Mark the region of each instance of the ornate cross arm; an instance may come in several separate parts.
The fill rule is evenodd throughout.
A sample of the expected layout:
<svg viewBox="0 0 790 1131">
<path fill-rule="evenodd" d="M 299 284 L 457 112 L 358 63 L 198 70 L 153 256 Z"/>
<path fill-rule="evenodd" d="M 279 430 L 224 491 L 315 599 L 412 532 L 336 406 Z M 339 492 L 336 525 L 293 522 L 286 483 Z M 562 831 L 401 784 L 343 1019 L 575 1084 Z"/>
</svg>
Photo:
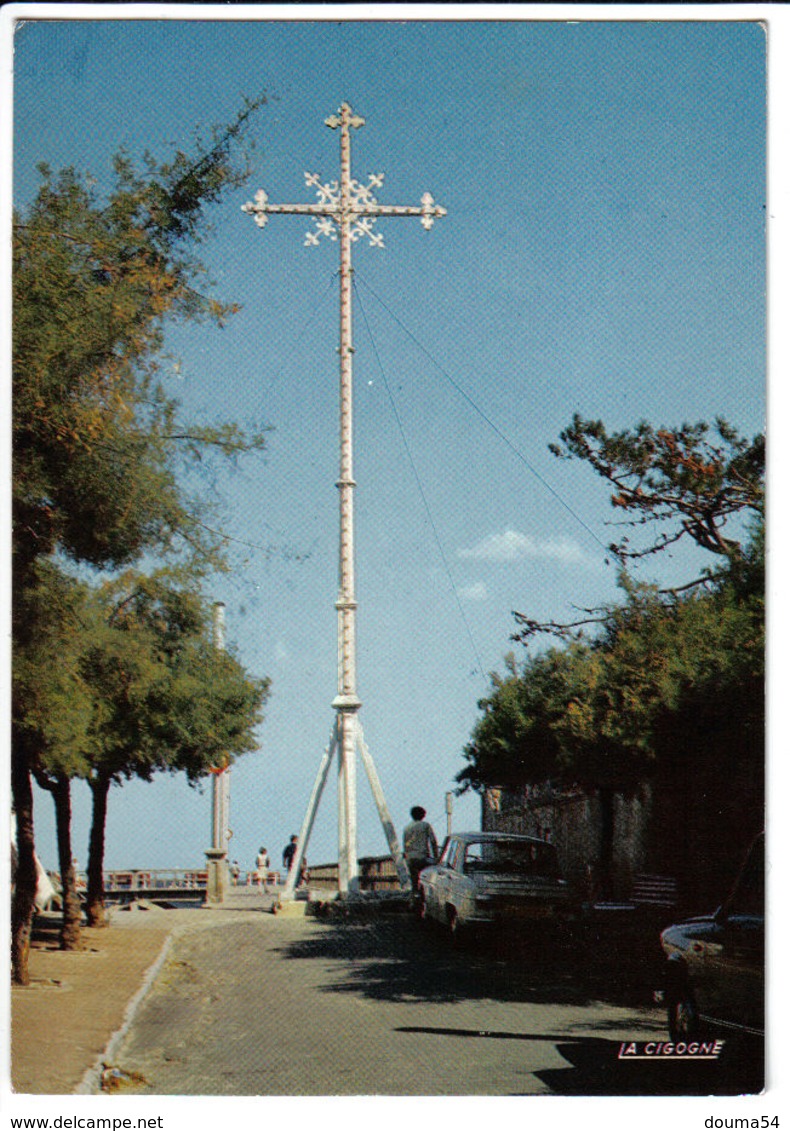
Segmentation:
<svg viewBox="0 0 790 1131">
<path fill-rule="evenodd" d="M 255 193 L 254 201 L 247 201 L 240 209 L 247 214 L 253 215 L 257 225 L 262 228 L 266 225 L 269 215 L 276 214 L 287 214 L 320 216 L 331 215 L 338 211 L 332 206 L 328 206 L 320 203 L 312 204 L 279 205 L 270 203 L 267 194 L 262 188 Z"/>
<path fill-rule="evenodd" d="M 430 192 L 423 195 L 419 206 L 381 205 L 373 193 L 383 185 L 383 174 L 369 174 L 367 185 L 350 176 L 349 130 L 363 125 L 365 120 L 355 115 L 345 103 L 339 115 L 327 119 L 326 124 L 334 129 L 341 128 L 341 178 L 323 183 L 319 174 L 305 173 L 306 187 L 315 189 L 318 199 L 314 204 L 271 204 L 264 189 L 258 190 L 253 200 L 242 205 L 242 211 L 253 216 L 257 225 L 262 228 L 266 225 L 269 215 L 282 214 L 311 216 L 316 218 L 315 228 L 306 234 L 305 245 L 317 246 L 322 235 L 336 242 L 341 228 L 345 227 L 351 241 L 367 236 L 372 246 L 384 247 L 383 237 L 372 229 L 378 217 L 405 216 L 418 216 L 424 228 L 429 231 L 438 217 L 446 216 L 446 209 L 436 204 Z"/>
<path fill-rule="evenodd" d="M 371 246 L 384 247 L 383 236 L 373 232 L 372 227 L 378 217 L 403 216 L 419 216 L 424 230 L 430 230 L 437 218 L 446 216 L 448 210 L 436 204 L 430 192 L 422 195 L 420 206 L 402 206 L 379 204 L 371 190 L 383 183 L 383 175 L 369 175 L 369 185 L 362 185 L 355 180 L 351 181 L 345 202 L 336 181 L 322 184 L 317 174 L 305 174 L 307 187 L 315 187 L 319 197 L 318 202 L 310 204 L 272 204 L 263 188 L 257 191 L 253 201 L 245 202 L 241 211 L 253 216 L 257 225 L 262 228 L 266 225 L 269 215 L 282 214 L 316 216 L 316 230 L 306 234 L 305 245 L 317 246 L 320 234 L 336 241 L 338 232 L 338 224 L 345 219 L 350 223 L 350 238 L 355 241 L 362 236 L 368 236 Z"/>
<path fill-rule="evenodd" d="M 421 198 L 421 203 L 419 207 L 383 205 L 373 202 L 366 207 L 364 214 L 371 217 L 386 216 L 420 216 L 422 225 L 426 230 L 430 230 L 436 219 L 447 215 L 447 210 L 443 207 L 436 204 L 431 194 L 427 192 Z"/>
</svg>

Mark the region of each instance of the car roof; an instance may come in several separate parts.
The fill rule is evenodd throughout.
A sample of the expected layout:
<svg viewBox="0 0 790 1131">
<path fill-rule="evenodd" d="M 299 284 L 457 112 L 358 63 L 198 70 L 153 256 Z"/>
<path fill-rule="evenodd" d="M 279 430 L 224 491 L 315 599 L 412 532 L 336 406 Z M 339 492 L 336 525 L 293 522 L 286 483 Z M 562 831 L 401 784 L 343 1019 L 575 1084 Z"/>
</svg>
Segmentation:
<svg viewBox="0 0 790 1131">
<path fill-rule="evenodd" d="M 538 838 L 522 834 L 498 832 L 465 832 L 451 833 L 449 839 L 467 842 L 485 842 L 514 841 L 529 844 L 538 844 L 550 847 L 554 847 L 551 843 Z"/>
</svg>

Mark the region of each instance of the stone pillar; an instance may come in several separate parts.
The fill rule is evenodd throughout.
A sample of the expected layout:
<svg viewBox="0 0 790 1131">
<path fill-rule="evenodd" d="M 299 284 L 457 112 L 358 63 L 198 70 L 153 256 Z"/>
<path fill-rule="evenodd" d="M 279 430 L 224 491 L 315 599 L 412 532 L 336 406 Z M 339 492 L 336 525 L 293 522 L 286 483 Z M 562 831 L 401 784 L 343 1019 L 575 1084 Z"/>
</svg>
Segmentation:
<svg viewBox="0 0 790 1131">
<path fill-rule="evenodd" d="M 207 881 L 206 900 L 207 905 L 222 904 L 225 898 L 229 883 L 227 852 L 213 848 L 206 851 L 208 877 Z"/>
</svg>

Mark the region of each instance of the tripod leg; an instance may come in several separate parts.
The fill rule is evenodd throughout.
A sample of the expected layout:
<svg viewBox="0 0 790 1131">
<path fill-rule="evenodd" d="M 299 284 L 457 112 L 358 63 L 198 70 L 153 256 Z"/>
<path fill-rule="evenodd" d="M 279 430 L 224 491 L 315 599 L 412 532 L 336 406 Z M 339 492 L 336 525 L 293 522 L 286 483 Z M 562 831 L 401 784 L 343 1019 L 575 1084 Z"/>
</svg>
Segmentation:
<svg viewBox="0 0 790 1131">
<path fill-rule="evenodd" d="M 337 723 L 335 723 L 330 742 L 323 755 L 308 804 L 300 835 L 296 852 L 292 861 L 284 889 L 280 897 L 281 901 L 292 900 L 300 873 L 302 861 L 309 841 L 318 807 L 327 778 L 333 756 L 337 747 L 338 740 Z"/>
<path fill-rule="evenodd" d="M 411 881 L 408 869 L 401 851 L 396 831 L 389 813 L 384 794 L 372 757 L 365 743 L 360 725 L 358 729 L 358 744 L 363 763 L 365 767 L 382 824 L 402 887 L 411 890 Z"/>
</svg>

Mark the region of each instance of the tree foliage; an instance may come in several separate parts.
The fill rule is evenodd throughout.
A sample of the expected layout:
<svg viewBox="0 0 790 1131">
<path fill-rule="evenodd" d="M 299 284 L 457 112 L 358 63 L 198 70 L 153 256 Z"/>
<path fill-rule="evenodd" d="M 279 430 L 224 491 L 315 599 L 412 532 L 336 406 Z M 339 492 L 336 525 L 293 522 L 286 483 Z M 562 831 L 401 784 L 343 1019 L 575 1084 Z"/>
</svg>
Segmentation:
<svg viewBox="0 0 790 1131">
<path fill-rule="evenodd" d="M 66 574 L 48 559 L 36 562 L 27 585 L 17 596 L 21 617 L 38 628 L 15 654 L 12 677 L 15 754 L 33 774 L 39 786 L 49 792 L 54 801 L 62 904 L 61 947 L 71 950 L 79 946 L 82 913 L 76 886 L 71 839 L 71 778 L 84 774 L 87 768 L 84 753 L 90 695 L 80 673 L 80 659 L 85 625 L 83 617 L 86 586 Z"/>
<path fill-rule="evenodd" d="M 56 549 L 77 561 L 104 567 L 127 564 L 147 548 L 183 548 L 185 543 L 207 555 L 216 549 L 195 520 L 201 509 L 196 499 L 185 500 L 175 476 L 175 456 L 184 452 L 195 457 L 209 444 L 230 455 L 262 445 L 262 435 L 247 436 L 233 424 L 209 428 L 188 427 L 180 423 L 177 404 L 157 380 L 157 360 L 168 319 L 211 320 L 221 326 L 237 307 L 205 294 L 205 271 L 192 250 L 202 237 L 208 207 L 247 175 L 232 158 L 232 148 L 255 105 L 251 103 L 210 149 L 188 156 L 181 152 L 162 165 L 147 157 L 141 174 L 123 154 L 114 160 L 114 183 L 106 199 L 71 168 L 54 175 L 43 165 L 39 194 L 25 214 L 13 217 L 13 485 L 15 558 L 19 567 Z"/>
<path fill-rule="evenodd" d="M 569 452 L 586 460 L 617 489 L 614 505 L 637 513 L 634 523 L 664 522 L 670 525 L 645 551 L 629 551 L 626 539 L 615 549 L 622 558 L 653 553 L 686 536 L 724 560 L 716 570 L 706 572 L 704 586 L 694 583 L 671 592 L 635 582 L 623 568 L 619 574 L 622 601 L 591 611 L 588 619 L 568 624 L 542 623 L 516 612 L 519 630 L 513 638 L 526 643 L 546 632 L 563 642 L 528 658 L 519 669 L 511 656 L 506 677 L 495 675 L 464 755 L 468 764 L 457 776 L 462 789 L 535 784 L 548 780 L 627 791 L 652 774 L 668 767 L 688 776 L 688 782 L 717 773 L 738 774 L 756 790 L 761 779 L 764 714 L 764 612 L 763 441 L 745 442 L 720 420 L 716 425 L 721 444 L 710 444 L 705 425 L 687 426 L 672 433 L 642 424 L 633 432 L 609 437 L 601 424 L 576 419 L 562 437 Z M 724 523 L 736 516 L 761 516 L 746 525 L 742 541 L 723 533 Z"/>
<path fill-rule="evenodd" d="M 689 774 L 706 760 L 731 769 L 746 761 L 761 760 L 764 664 L 763 608 L 760 596 L 738 593 L 731 581 L 721 581 L 715 593 L 696 591 L 682 595 L 669 605 L 653 587 L 627 585 L 624 604 L 610 606 L 602 631 L 593 640 L 576 640 L 528 658 L 519 670 L 513 663 L 507 677 L 493 676 L 491 694 L 480 703 L 482 713 L 464 753 L 469 765 L 457 777 L 462 786 L 481 789 L 488 785 L 516 786 L 550 780 L 630 790 L 659 766 L 685 757 Z"/>
<path fill-rule="evenodd" d="M 22 686 L 25 667 L 36 668 L 38 643 L 57 631 L 57 608 L 34 598 L 41 583 L 40 564 L 46 560 L 118 570 L 147 554 L 176 556 L 196 573 L 222 566 L 222 538 L 205 519 L 205 501 L 185 494 L 178 473 L 180 459 L 195 462 L 209 449 L 231 458 L 264 445 L 261 432 L 248 435 L 233 423 L 196 428 L 182 421 L 178 403 L 168 396 L 157 375 L 165 325 L 172 320 L 209 320 L 221 327 L 237 307 L 214 298 L 196 250 L 206 230 L 209 208 L 247 177 L 243 132 L 262 99 L 246 103 L 234 121 L 163 162 L 146 155 L 139 169 L 123 152 L 114 159 L 111 187 L 101 195 L 92 181 L 69 168 L 55 174 L 42 165 L 39 193 L 29 207 L 13 216 L 13 398 L 12 403 L 13 647 Z M 35 884 L 31 771 L 41 771 L 42 736 L 35 695 L 15 694 L 12 705 L 12 790 L 17 822 L 18 864 L 14 897 L 12 949 L 15 981 L 25 983 Z"/>
<path fill-rule="evenodd" d="M 212 641 L 210 610 L 197 592 L 176 588 L 163 579 L 131 573 L 105 585 L 93 595 L 91 614 L 94 628 L 86 639 L 81 664 L 82 676 L 91 695 L 85 753 L 87 766 L 84 775 L 92 791 L 94 804 L 89 850 L 87 908 L 90 923 L 102 922 L 103 889 L 102 880 L 106 814 L 109 788 L 133 777 L 148 781 L 157 771 L 184 772 L 192 784 L 256 747 L 255 732 L 268 691 L 268 680 L 250 678 L 232 652 L 217 649 Z"/>
<path fill-rule="evenodd" d="M 80 660 L 84 639 L 87 586 L 62 570 L 53 561 L 43 560 L 36 563 L 28 585 L 15 595 L 19 616 L 38 627 L 24 646 L 15 651 L 12 672 L 13 715 L 16 721 L 15 737 L 41 766 L 45 761 L 49 770 L 77 776 L 85 766 L 80 752 L 84 749 L 86 712 L 89 704 L 89 693 L 80 674 Z"/>
<path fill-rule="evenodd" d="M 570 426 L 561 433 L 561 445 L 550 444 L 550 450 L 560 458 L 584 460 L 613 487 L 612 506 L 630 516 L 623 521 L 629 528 L 656 526 L 657 532 L 646 546 L 632 547 L 630 535 L 625 535 L 609 549 L 622 560 L 652 555 L 683 539 L 690 539 L 706 551 L 727 558 L 740 553 L 741 540 L 724 534 L 728 521 L 737 515 L 763 516 L 764 508 L 765 441 L 762 435 L 746 441 L 724 419 L 717 419 L 713 430 L 704 421 L 674 429 L 654 428 L 646 422 L 639 423 L 635 429 L 609 434 L 601 421 L 585 420 L 576 414 Z"/>
</svg>

